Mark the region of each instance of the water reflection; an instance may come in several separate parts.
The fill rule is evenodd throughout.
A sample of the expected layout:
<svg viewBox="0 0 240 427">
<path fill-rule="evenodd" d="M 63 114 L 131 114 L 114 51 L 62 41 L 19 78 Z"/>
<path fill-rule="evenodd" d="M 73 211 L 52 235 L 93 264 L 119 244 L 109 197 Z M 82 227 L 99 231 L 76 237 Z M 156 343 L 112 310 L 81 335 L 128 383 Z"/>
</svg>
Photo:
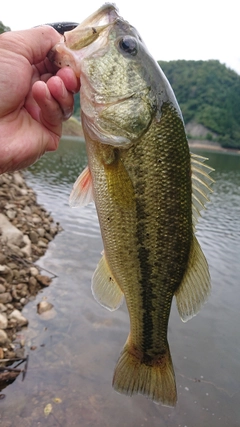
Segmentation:
<svg viewBox="0 0 240 427">
<path fill-rule="evenodd" d="M 214 177 L 216 181 L 212 201 L 198 226 L 198 235 L 210 265 L 213 289 L 211 297 L 200 313 L 185 325 L 180 320 L 174 304 L 172 310 L 169 329 L 169 340 L 175 367 L 178 392 L 178 403 L 176 409 L 161 407 L 140 396 L 129 398 L 118 394 L 111 389 L 112 375 L 116 361 L 128 334 L 129 322 L 125 305 L 113 313 L 106 311 L 93 300 L 90 288 L 91 277 L 100 257 L 102 246 L 96 212 L 93 204 L 81 209 L 69 209 L 68 199 L 73 183 L 87 162 L 84 143 L 69 140 L 62 143 L 57 153 L 49 153 L 27 172 L 28 181 L 37 192 L 39 202 L 47 208 L 64 229 L 51 243 L 45 257 L 40 260 L 40 264 L 57 275 L 51 286 L 25 307 L 25 314 L 30 321 L 29 327 L 23 332 L 30 357 L 28 374 L 24 382 L 19 378 L 5 390 L 6 398 L 1 401 L 0 422 L 4 427 L 25 426 L 85 426 L 113 427 L 160 426 L 179 427 L 188 426 L 201 427 L 205 425 L 211 427 L 240 426 L 239 408 L 240 388 L 240 354 L 239 335 L 240 313 L 239 307 L 240 293 L 239 281 L 240 273 L 240 157 L 226 154 L 197 152 L 210 158 L 209 164 L 215 168 Z M 55 305 L 51 318 L 41 317 L 36 313 L 36 305 L 42 298 L 46 298 Z M 47 404 L 53 405 L 49 415 L 43 414 Z M 35 351 L 30 350 L 31 346 L 37 346 Z"/>
</svg>

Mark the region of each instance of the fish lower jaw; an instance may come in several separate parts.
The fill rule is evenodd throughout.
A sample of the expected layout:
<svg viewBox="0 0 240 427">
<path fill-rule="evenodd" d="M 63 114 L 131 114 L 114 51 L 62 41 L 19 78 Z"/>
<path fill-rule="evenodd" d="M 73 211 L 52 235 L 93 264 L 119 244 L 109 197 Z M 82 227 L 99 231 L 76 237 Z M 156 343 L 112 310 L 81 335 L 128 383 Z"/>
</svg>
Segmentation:
<svg viewBox="0 0 240 427">
<path fill-rule="evenodd" d="M 68 50 L 64 44 L 64 43 L 60 42 L 51 49 L 48 54 L 48 59 L 52 62 L 56 64 L 59 68 L 62 68 L 67 66 L 72 68 L 78 78 L 80 74 L 73 54 L 72 54 L 70 50 Z"/>
</svg>

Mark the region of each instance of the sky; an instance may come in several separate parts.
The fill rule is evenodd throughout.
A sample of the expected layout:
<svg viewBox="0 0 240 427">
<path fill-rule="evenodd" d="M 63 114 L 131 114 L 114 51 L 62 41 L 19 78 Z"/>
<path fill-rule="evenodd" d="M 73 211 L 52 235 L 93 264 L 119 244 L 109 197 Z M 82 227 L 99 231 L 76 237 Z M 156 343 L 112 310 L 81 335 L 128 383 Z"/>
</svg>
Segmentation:
<svg viewBox="0 0 240 427">
<path fill-rule="evenodd" d="M 119 10 L 121 16 L 137 29 L 153 57 L 157 60 L 163 60 L 167 61 L 180 59 L 191 60 L 201 60 L 216 59 L 240 74 L 240 25 L 239 20 L 240 4 L 239 0 L 148 0 L 142 1 L 138 0 L 116 0 L 115 3 Z M 100 0 L 85 0 L 81 1 L 71 0 L 64 1 L 46 0 L 35 2 L 27 0 L 13 0 L 4 2 L 1 7 L 0 18 L 4 25 L 8 26 L 13 30 L 27 29 L 40 24 L 65 21 L 81 22 L 105 3 Z"/>
</svg>

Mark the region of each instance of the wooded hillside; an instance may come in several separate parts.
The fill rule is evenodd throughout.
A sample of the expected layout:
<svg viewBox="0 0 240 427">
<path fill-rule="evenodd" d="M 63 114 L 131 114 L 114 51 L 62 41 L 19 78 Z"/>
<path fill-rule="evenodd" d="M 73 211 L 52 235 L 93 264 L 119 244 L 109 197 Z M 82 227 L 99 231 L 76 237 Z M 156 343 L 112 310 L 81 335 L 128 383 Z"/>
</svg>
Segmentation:
<svg viewBox="0 0 240 427">
<path fill-rule="evenodd" d="M 240 76 L 234 71 L 228 68 L 217 60 L 201 61 L 191 61 L 179 60 L 177 61 L 159 61 L 159 64 L 166 75 L 174 91 L 182 111 L 185 123 L 193 122 L 201 124 L 217 135 L 215 138 L 220 142 L 222 146 L 235 148 L 240 147 Z"/>
</svg>

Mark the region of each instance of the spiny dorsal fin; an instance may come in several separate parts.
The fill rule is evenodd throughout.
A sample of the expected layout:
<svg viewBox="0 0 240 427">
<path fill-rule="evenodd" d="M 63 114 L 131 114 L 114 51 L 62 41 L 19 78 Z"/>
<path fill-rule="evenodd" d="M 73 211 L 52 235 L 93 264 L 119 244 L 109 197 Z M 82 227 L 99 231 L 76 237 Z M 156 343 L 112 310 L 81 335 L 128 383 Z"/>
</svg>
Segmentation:
<svg viewBox="0 0 240 427">
<path fill-rule="evenodd" d="M 176 300 L 177 306 L 181 319 L 185 322 L 197 314 L 200 309 L 202 304 L 206 301 L 211 289 L 210 276 L 207 262 L 196 237 L 194 235 L 191 249 L 189 257 L 189 263 L 181 284 L 175 293 Z"/>
<path fill-rule="evenodd" d="M 118 284 L 115 280 L 111 272 L 104 254 L 102 258 L 101 258 L 93 275 L 92 282 L 92 287 L 91 285 L 93 295 L 96 300 L 103 306 L 109 310 L 112 311 L 116 310 L 122 304 L 124 295 Z"/>
<path fill-rule="evenodd" d="M 198 220 L 202 209 L 205 209 L 205 205 L 209 200 L 208 196 L 212 191 L 211 186 L 214 181 L 209 175 L 214 169 L 213 169 L 204 163 L 207 159 L 201 156 L 191 153 L 191 159 L 192 181 L 192 214 L 193 224 L 194 230 Z"/>
<path fill-rule="evenodd" d="M 85 206 L 87 205 L 94 200 L 93 193 L 93 189 L 92 178 L 91 173 L 88 166 L 87 166 L 80 175 L 77 179 L 73 186 L 73 187 L 72 191 L 70 195 L 69 202 L 70 206 L 73 207 Z"/>
</svg>

